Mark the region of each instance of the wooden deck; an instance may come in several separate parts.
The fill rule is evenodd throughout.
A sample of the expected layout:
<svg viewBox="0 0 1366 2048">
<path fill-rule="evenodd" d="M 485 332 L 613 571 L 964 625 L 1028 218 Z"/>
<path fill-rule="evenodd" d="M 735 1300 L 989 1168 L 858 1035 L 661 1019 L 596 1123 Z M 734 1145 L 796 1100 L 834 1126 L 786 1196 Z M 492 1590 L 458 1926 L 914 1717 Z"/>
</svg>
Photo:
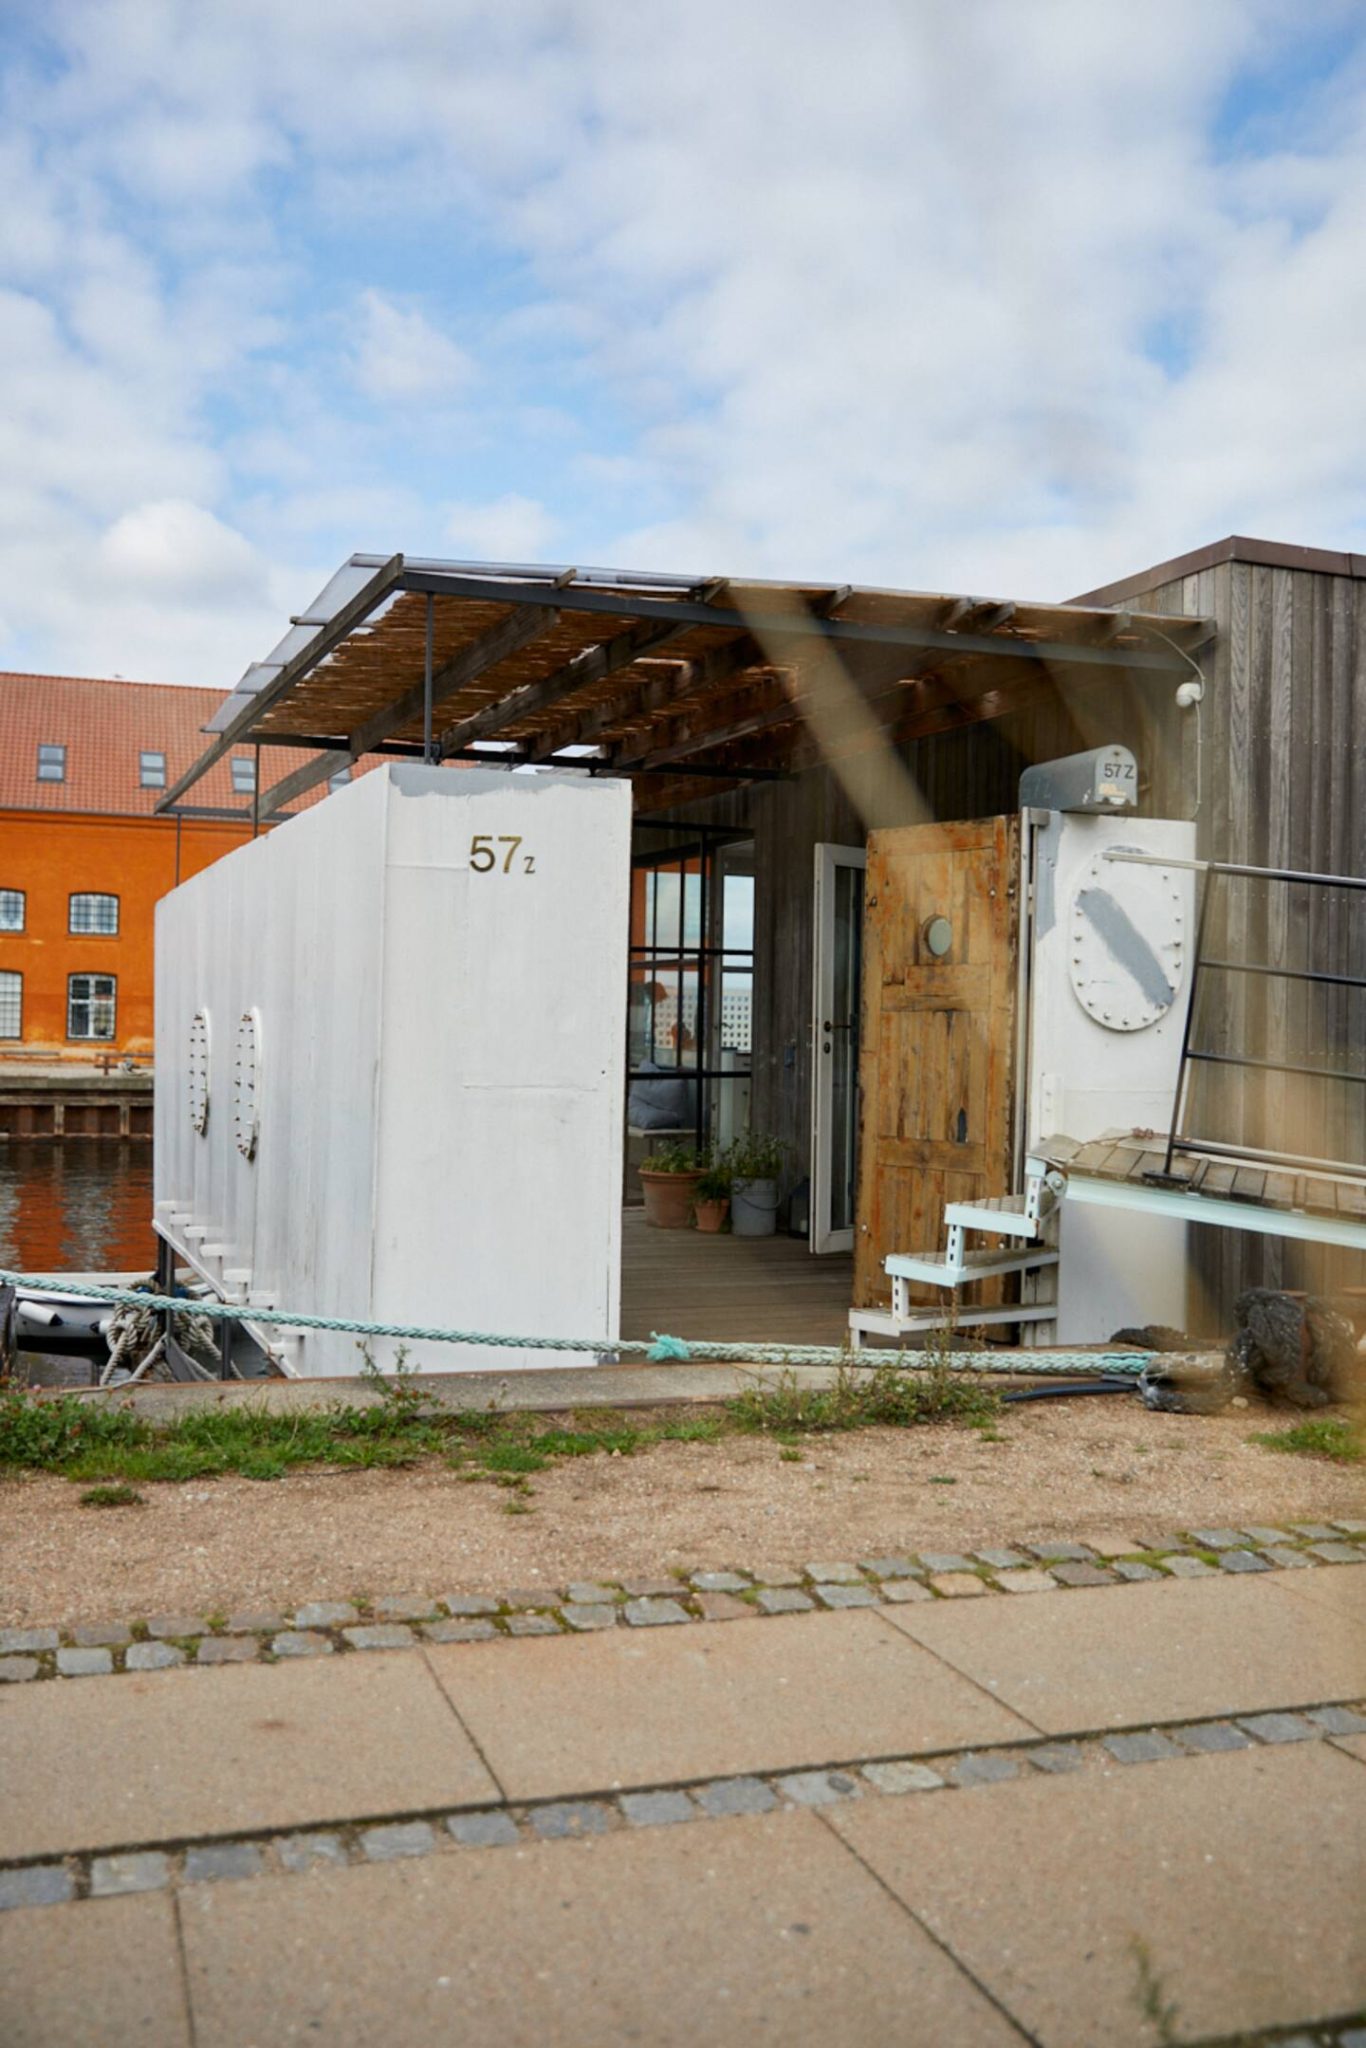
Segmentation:
<svg viewBox="0 0 1366 2048">
<path fill-rule="evenodd" d="M 840 1344 L 847 1337 L 853 1266 L 852 1255 L 811 1256 L 804 1242 L 780 1235 L 762 1240 L 655 1228 L 645 1224 L 643 1210 L 629 1207 L 624 1213 L 622 1281 L 622 1336 L 641 1339 L 656 1331 L 685 1339 L 777 1343 Z"/>
<path fill-rule="evenodd" d="M 1172 1162 L 1173 1181 L 1154 1184 L 1171 1186 L 1180 1178 L 1181 1191 L 1261 1207 L 1359 1222 L 1366 1221 L 1366 1186 L 1362 1182 L 1271 1168 L 1248 1161 L 1205 1158 L 1177 1151 Z M 1123 1182 L 1153 1183 L 1151 1177 L 1164 1175 L 1165 1137 L 1116 1131 L 1084 1144 L 1062 1136 L 1049 1138 L 1037 1148 L 1039 1154 L 1070 1174 Z"/>
</svg>

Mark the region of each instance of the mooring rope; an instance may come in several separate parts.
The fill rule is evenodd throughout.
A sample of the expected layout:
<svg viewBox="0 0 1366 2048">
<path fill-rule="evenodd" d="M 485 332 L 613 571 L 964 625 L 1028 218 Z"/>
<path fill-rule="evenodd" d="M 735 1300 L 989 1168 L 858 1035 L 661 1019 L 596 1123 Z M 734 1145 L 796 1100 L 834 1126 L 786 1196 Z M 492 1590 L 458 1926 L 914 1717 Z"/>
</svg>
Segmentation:
<svg viewBox="0 0 1366 2048">
<path fill-rule="evenodd" d="M 118 1289 L 83 1282 L 58 1283 L 0 1269 L 0 1282 L 33 1294 L 65 1295 L 96 1301 L 253 1324 L 494 1349 L 539 1350 L 643 1357 L 649 1363 L 704 1361 L 752 1364 L 869 1366 L 895 1361 L 907 1367 L 946 1366 L 963 1372 L 1004 1372 L 1023 1376 L 1138 1375 L 1151 1360 L 1151 1353 L 1135 1350 L 1015 1352 L 1008 1359 L 978 1351 L 863 1353 L 836 1346 L 753 1344 L 682 1339 L 654 1332 L 650 1341 L 607 1337 L 585 1338 L 522 1335 L 326 1316 L 185 1297 L 162 1296 L 142 1289 Z"/>
</svg>

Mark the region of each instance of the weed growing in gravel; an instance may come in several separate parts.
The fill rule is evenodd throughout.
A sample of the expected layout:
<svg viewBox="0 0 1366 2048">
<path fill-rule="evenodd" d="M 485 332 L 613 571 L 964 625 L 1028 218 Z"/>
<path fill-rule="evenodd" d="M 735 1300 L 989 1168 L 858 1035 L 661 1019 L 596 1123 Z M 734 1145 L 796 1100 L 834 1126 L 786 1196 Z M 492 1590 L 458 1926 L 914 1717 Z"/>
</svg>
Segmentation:
<svg viewBox="0 0 1366 2048">
<path fill-rule="evenodd" d="M 109 1485 L 96 1485 L 81 1494 L 79 1503 L 82 1507 L 111 1508 L 143 1505 L 143 1496 L 125 1482 Z"/>
<path fill-rule="evenodd" d="M 1269 1450 L 1322 1458 L 1340 1463 L 1360 1462 L 1366 1455 L 1366 1444 L 1360 1430 L 1344 1419 L 1319 1417 L 1307 1420 L 1287 1430 L 1253 1434 L 1251 1441 Z"/>
<path fill-rule="evenodd" d="M 875 1425 L 902 1427 L 949 1418 L 982 1425 L 998 1413 L 998 1398 L 977 1379 L 959 1369 L 905 1370 L 886 1363 L 869 1371 L 841 1366 L 832 1385 L 817 1389 L 800 1386 L 792 1375 L 784 1375 L 776 1384 L 751 1387 L 725 1404 L 733 1426 L 741 1431 L 792 1435 L 814 1431 L 844 1431 Z"/>
<path fill-rule="evenodd" d="M 803 1390 L 791 1374 L 773 1386 L 757 1386 L 714 1414 L 631 1418 L 609 1410 L 576 1412 L 570 1426 L 531 1415 L 482 1411 L 424 1412 L 424 1396 L 405 1374 L 372 1376 L 382 1397 L 366 1406 L 280 1413 L 254 1407 L 208 1407 L 156 1424 L 126 1405 L 112 1405 L 65 1395 L 45 1399 L 17 1389 L 0 1394 L 0 1469 L 51 1470 L 76 1481 L 126 1485 L 193 1480 L 227 1474 L 268 1482 L 301 1465 L 383 1470 L 442 1455 L 461 1480 L 526 1490 L 528 1477 L 562 1459 L 604 1455 L 626 1457 L 663 1443 L 710 1443 L 735 1434 L 767 1433 L 792 1450 L 812 1431 L 846 1431 L 873 1425 L 900 1426 L 951 1418 L 983 1425 L 996 1413 L 995 1397 L 965 1373 L 904 1372 L 889 1364 L 872 1371 L 846 1369 L 824 1390 Z"/>
</svg>

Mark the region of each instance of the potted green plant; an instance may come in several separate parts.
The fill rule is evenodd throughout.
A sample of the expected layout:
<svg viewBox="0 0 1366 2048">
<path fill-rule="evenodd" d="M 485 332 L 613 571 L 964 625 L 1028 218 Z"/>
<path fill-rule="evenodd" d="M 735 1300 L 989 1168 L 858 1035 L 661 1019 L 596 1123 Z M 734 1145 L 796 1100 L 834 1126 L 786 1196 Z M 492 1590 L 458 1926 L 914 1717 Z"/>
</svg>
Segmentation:
<svg viewBox="0 0 1366 2048">
<path fill-rule="evenodd" d="M 788 1148 L 782 1140 L 764 1133 L 748 1132 L 735 1140 L 725 1153 L 725 1164 L 731 1176 L 731 1227 L 735 1235 L 757 1237 L 775 1234 L 778 1203 L 778 1179 Z"/>
<path fill-rule="evenodd" d="M 644 1160 L 639 1170 L 647 1224 L 662 1228 L 687 1228 L 691 1221 L 694 1194 L 710 1163 L 705 1154 L 674 1140 L 661 1145 Z"/>
<path fill-rule="evenodd" d="M 698 1182 L 694 1192 L 694 1217 L 697 1230 L 702 1233 L 717 1234 L 723 1230 L 730 1204 L 731 1192 L 731 1175 L 728 1166 L 723 1161 L 712 1164 Z"/>
</svg>

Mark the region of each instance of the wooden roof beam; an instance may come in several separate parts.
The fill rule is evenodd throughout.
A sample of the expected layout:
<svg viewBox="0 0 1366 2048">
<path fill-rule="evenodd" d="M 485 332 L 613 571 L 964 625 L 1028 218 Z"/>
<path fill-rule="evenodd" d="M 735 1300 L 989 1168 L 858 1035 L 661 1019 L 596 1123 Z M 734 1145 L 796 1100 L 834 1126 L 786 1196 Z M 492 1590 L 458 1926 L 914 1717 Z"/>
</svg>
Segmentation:
<svg viewBox="0 0 1366 2048">
<path fill-rule="evenodd" d="M 432 675 L 432 704 L 448 699 L 552 628 L 559 614 L 551 607 L 534 607 L 514 611 L 481 634 Z M 377 712 L 348 736 L 345 749 L 332 751 L 294 770 L 261 797 L 262 810 L 280 808 L 388 739 L 396 731 L 423 713 L 426 697 L 425 680 Z"/>
<path fill-rule="evenodd" d="M 745 738 L 749 738 L 778 726 L 797 722 L 801 718 L 800 706 L 785 694 L 781 701 L 763 703 L 717 727 L 709 719 L 703 726 L 665 746 L 630 753 L 614 751 L 608 756 L 609 767 L 621 766 L 640 771 L 662 768 Z"/>
<path fill-rule="evenodd" d="M 667 674 L 638 677 L 622 692 L 567 717 L 562 723 L 531 739 L 526 749 L 532 761 L 544 759 L 570 746 L 591 743 L 612 726 L 664 710 L 677 699 L 697 691 L 707 692 L 730 676 L 749 667 L 763 665 L 763 654 L 746 635 L 726 645 L 709 651 L 698 659 L 680 662 Z"/>
<path fill-rule="evenodd" d="M 262 689 L 250 697 L 230 723 L 154 805 L 155 813 L 166 813 L 240 737 L 252 737 L 250 730 L 263 713 L 285 696 L 295 682 L 362 623 L 370 612 L 394 590 L 402 574 L 405 557 L 398 553 L 383 563 L 366 583 Z M 259 803 L 254 807 L 258 819 L 264 814 Z"/>
<path fill-rule="evenodd" d="M 442 757 L 476 740 L 496 737 L 501 731 L 619 670 L 647 651 L 666 644 L 690 628 L 687 623 L 675 620 L 637 622 L 613 637 L 587 649 L 551 673 L 457 721 L 440 734 L 438 753 Z"/>
</svg>

